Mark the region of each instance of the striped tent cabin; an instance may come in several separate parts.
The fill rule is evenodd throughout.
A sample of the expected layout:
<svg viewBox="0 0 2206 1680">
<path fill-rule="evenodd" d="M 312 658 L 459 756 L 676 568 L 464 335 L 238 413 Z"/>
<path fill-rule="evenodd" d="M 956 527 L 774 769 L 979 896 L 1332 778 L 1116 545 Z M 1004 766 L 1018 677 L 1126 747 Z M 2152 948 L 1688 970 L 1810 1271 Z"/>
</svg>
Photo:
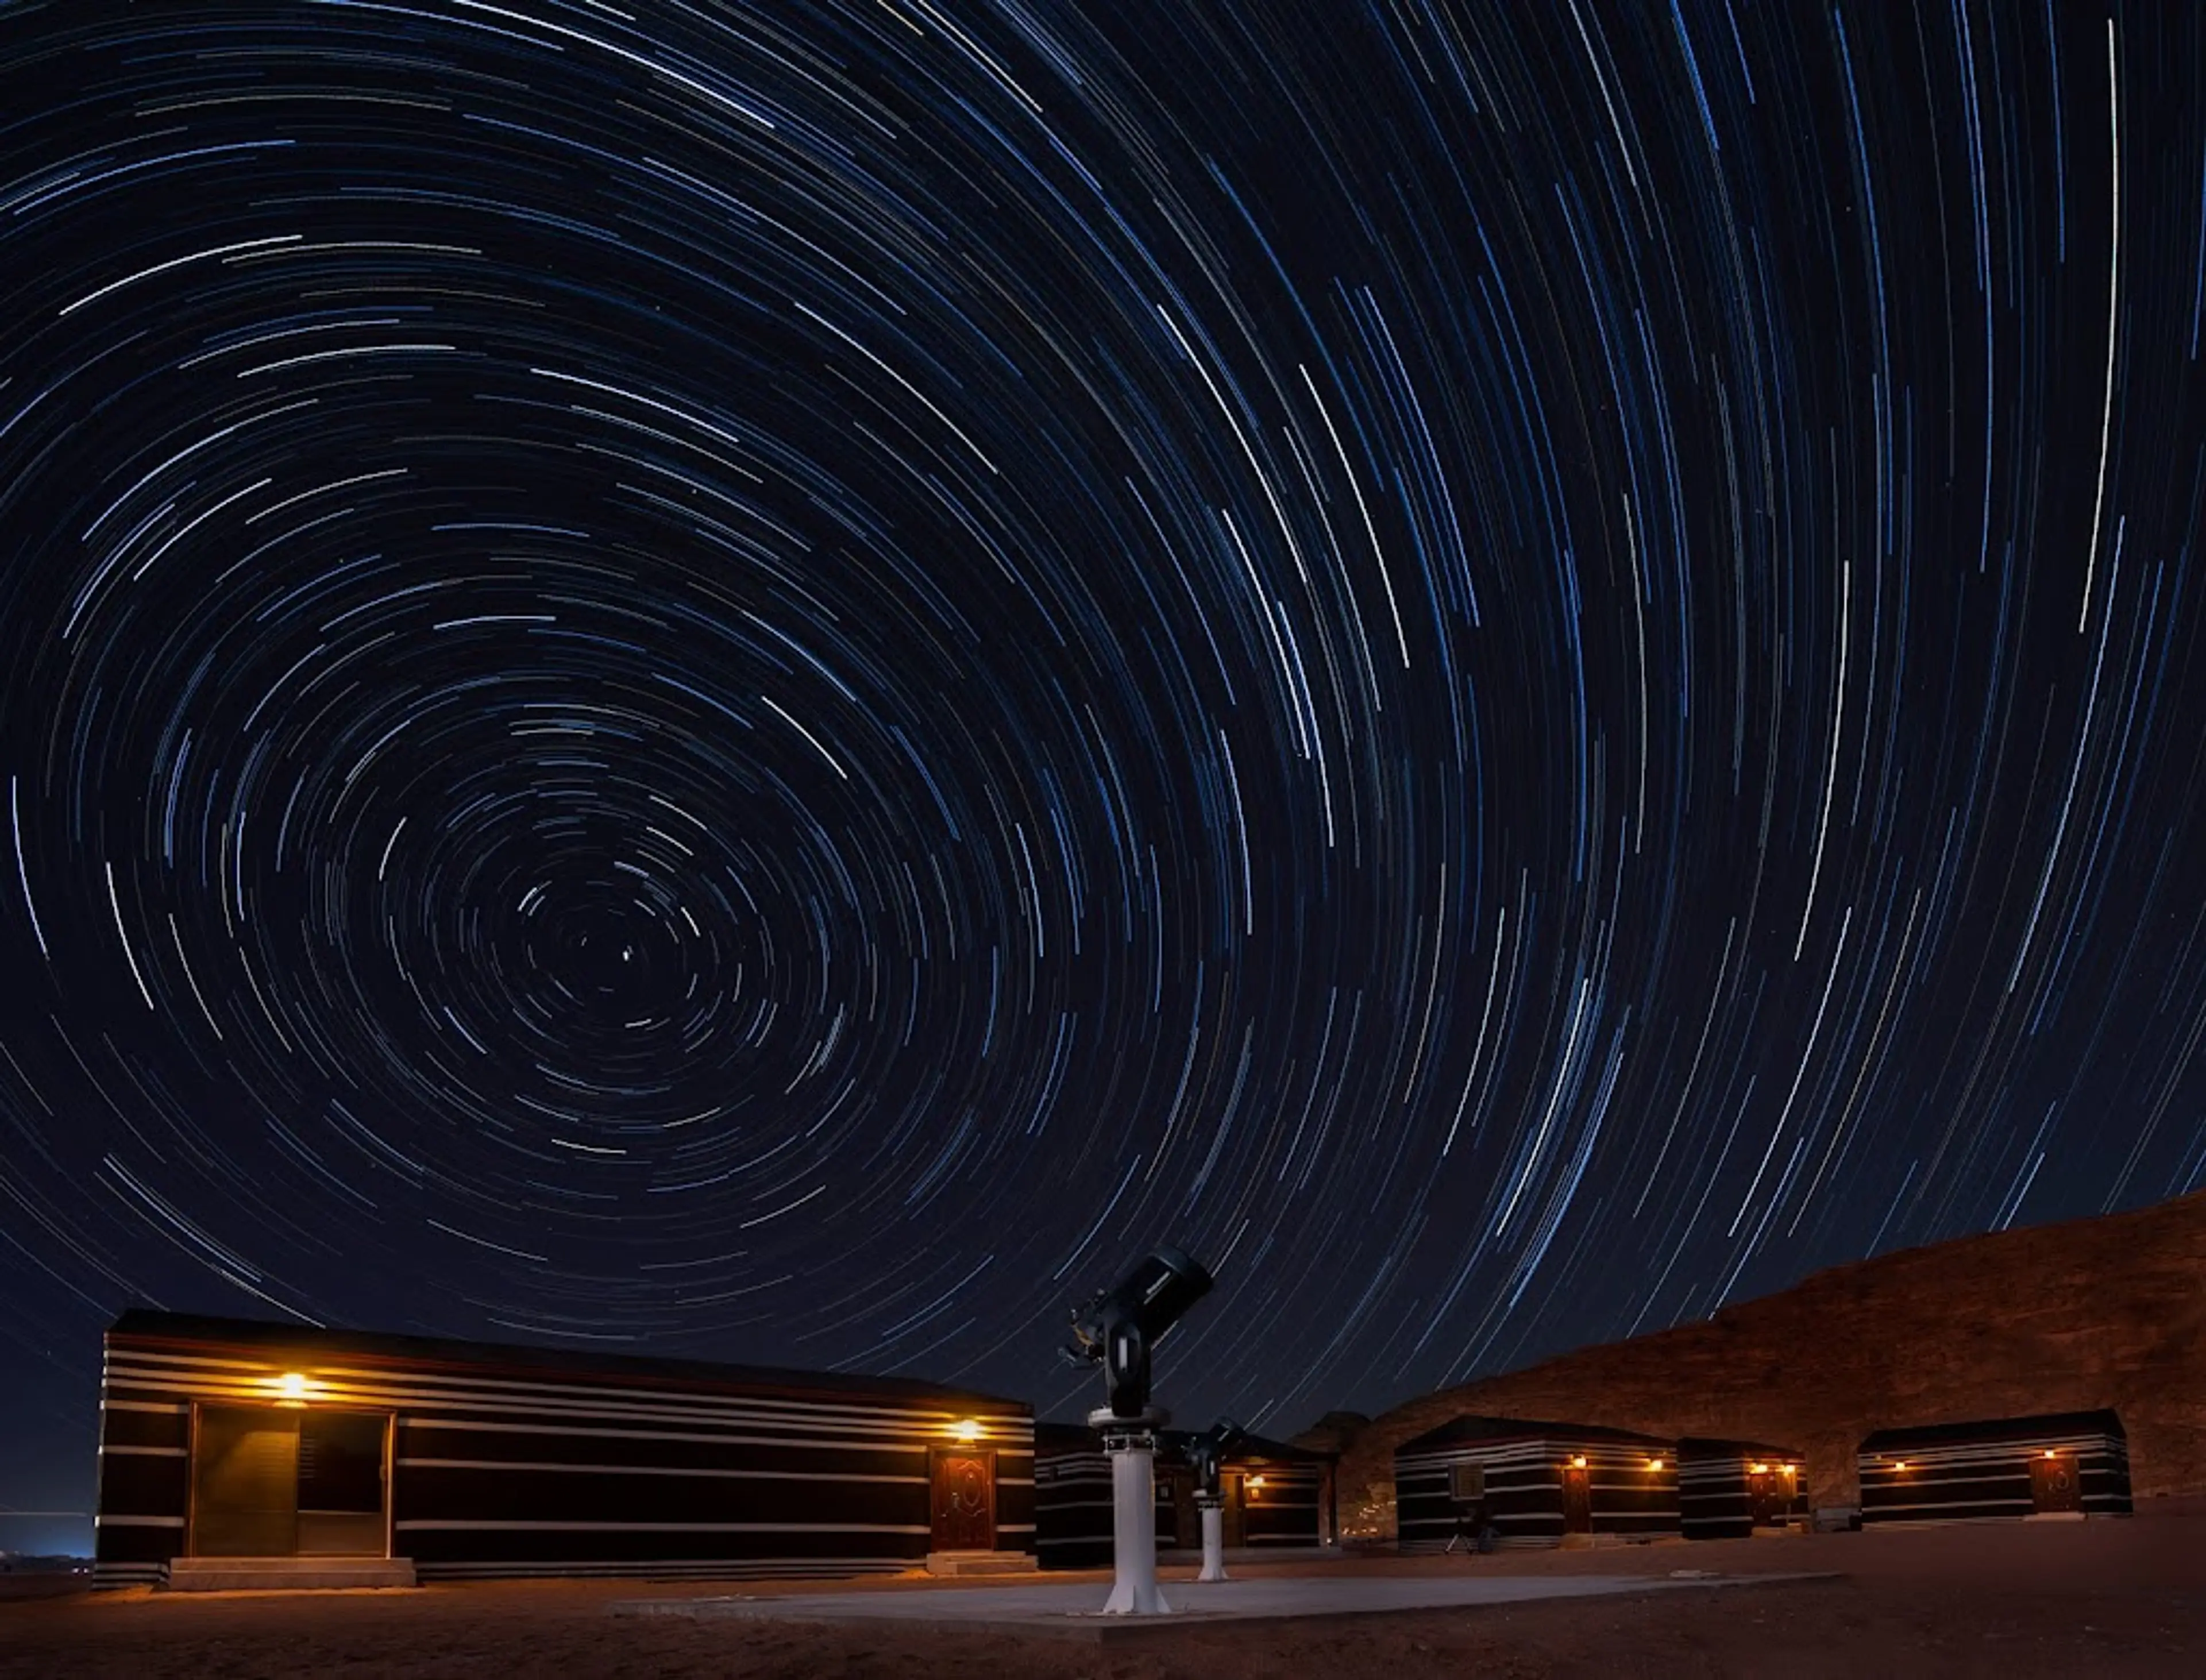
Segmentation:
<svg viewBox="0 0 2206 1680">
<path fill-rule="evenodd" d="M 1336 1542 L 1335 1476 L 1337 1457 L 1255 1436 L 1246 1436 L 1220 1467 L 1223 1542 L 1227 1553 L 1265 1554 L 1323 1547 Z M 1199 1510 L 1195 1501 L 1195 1475 L 1184 1456 L 1196 1436 L 1170 1431 L 1160 1442 L 1157 1473 L 1158 1528 L 1160 1548 L 1199 1559 L 1201 1542 Z"/>
<path fill-rule="evenodd" d="M 1686 1539 L 1744 1538 L 1757 1531 L 1806 1525 L 1811 1516 L 1802 1463 L 1804 1455 L 1797 1450 L 1748 1441 L 1689 1438 L 1678 1443 L 1678 1480 L 1681 1528 Z"/>
<path fill-rule="evenodd" d="M 1863 1528 L 1911 1523 L 2131 1515 L 2132 1505 L 2126 1437 L 2117 1413 L 2108 1410 L 1963 1422 L 1875 1432 L 1863 1441 L 1857 1454 Z"/>
<path fill-rule="evenodd" d="M 1034 1492 L 1035 1555 L 1043 1570 L 1108 1568 L 1113 1562 L 1112 1472 L 1096 1430 L 1081 1426 L 1041 1423 L 1034 1426 Z"/>
<path fill-rule="evenodd" d="M 1406 1553 L 1444 1551 L 1453 1542 L 1470 1543 L 1489 1526 L 1502 1547 L 1529 1547 L 1674 1538 L 1681 1533 L 1675 1444 L 1658 1438 L 1598 1426 L 1466 1415 L 1399 1445 L 1393 1457 L 1399 1550 Z"/>
<path fill-rule="evenodd" d="M 757 1369 L 128 1311 L 107 1331 L 102 1393 L 95 1582 L 106 1586 L 166 1580 L 177 1559 L 409 1559 L 418 1579 L 534 1576 L 753 1578 L 898 1573 L 943 1553 L 1029 1552 L 1034 1535 L 1032 1409 L 1023 1403 L 911 1380 Z"/>
<path fill-rule="evenodd" d="M 1257 1555 L 1325 1546 L 1336 1543 L 1335 1457 L 1251 1436 L 1225 1462 L 1220 1476 L 1224 1540 L 1228 1554 Z M 1112 1469 L 1096 1431 L 1076 1425 L 1036 1425 L 1035 1511 L 1037 1559 L 1043 1569 L 1108 1568 L 1113 1561 Z M 1161 1556 L 1178 1562 L 1199 1557 L 1201 1541 L 1193 1474 L 1184 1457 L 1191 1433 L 1160 1431 L 1154 1465 L 1154 1515 L 1155 1543 Z"/>
</svg>

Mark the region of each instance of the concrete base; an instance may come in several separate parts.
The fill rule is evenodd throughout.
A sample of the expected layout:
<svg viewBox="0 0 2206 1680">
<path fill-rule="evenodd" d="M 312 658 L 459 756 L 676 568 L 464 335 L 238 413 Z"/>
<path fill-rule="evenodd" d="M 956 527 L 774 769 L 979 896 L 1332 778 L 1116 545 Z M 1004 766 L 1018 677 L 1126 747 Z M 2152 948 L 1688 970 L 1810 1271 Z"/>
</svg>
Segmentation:
<svg viewBox="0 0 2206 1680">
<path fill-rule="evenodd" d="M 172 1562 L 164 1589 L 174 1593 L 254 1590 L 414 1588 L 418 1582 L 411 1558 L 324 1557 L 178 1558 Z"/>
<path fill-rule="evenodd" d="M 1220 1557 L 1223 1564 L 1321 1564 L 1338 1562 L 1350 1555 L 1339 1546 L 1243 1546 L 1220 1548 Z M 1160 1565 L 1201 1568 L 1206 1556 L 1201 1548 L 1160 1545 L 1158 1553 Z M 1394 1556 L 1391 1545 L 1383 1555 Z"/>
<path fill-rule="evenodd" d="M 1028 1575 L 1037 1571 L 1036 1559 L 1030 1554 L 1017 1552 L 964 1551 L 928 1553 L 924 1563 L 927 1575 L 939 1576 Z"/>
<path fill-rule="evenodd" d="M 1267 1623 L 1434 1611 L 1559 1599 L 1648 1594 L 1838 1579 L 1834 1574 L 1799 1572 L 1728 1577 L 1696 1570 L 1690 1577 L 1654 1576 L 1340 1577 L 1273 1577 L 1207 1585 L 1178 1583 L 1182 1606 L 1172 1615 L 1133 1616 L 1105 1614 L 1100 1583 L 953 1587 L 785 1596 L 673 1598 L 615 1602 L 612 1614 L 808 1623 L 885 1630 L 892 1628 L 1044 1635 L 1093 1643 L 1163 1636 L 1220 1624 Z"/>
</svg>

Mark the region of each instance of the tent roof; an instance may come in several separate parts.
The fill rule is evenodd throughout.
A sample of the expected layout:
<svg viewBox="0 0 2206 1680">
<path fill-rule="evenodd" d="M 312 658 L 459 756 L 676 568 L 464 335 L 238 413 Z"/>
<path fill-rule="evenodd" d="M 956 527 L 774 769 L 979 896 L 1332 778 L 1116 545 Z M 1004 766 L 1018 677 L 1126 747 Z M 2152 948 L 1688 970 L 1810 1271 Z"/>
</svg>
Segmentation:
<svg viewBox="0 0 2206 1680">
<path fill-rule="evenodd" d="M 1024 1403 L 909 1379 L 787 1369 L 424 1337 L 386 1334 L 134 1308 L 124 1312 L 107 1331 L 110 1346 L 180 1349 L 220 1348 L 250 1351 L 283 1361 L 342 1357 L 417 1368 L 435 1367 L 527 1374 L 557 1374 L 609 1383 L 689 1385 L 703 1389 L 773 1390 L 803 1396 L 835 1395 L 929 1402 L 951 1409 L 1031 1413 Z"/>
<path fill-rule="evenodd" d="M 1428 1451 L 1453 1444 L 1482 1441 L 1549 1439 L 1593 1444 L 1611 1444 L 1670 1449 L 1671 1439 L 1603 1426 L 1465 1415 L 1396 1447 L 1397 1454 Z"/>
<path fill-rule="evenodd" d="M 1680 1462 L 1738 1457 L 1795 1463 L 1804 1461 L 1805 1454 L 1795 1448 L 1750 1440 L 1714 1438 L 1687 1437 L 1677 1443 Z"/>
<path fill-rule="evenodd" d="M 1859 1450 L 1864 1452 L 1976 1441 L 2028 1440 L 2044 1436 L 2097 1433 L 2126 1440 L 2118 1414 L 2113 1409 L 2090 1411 L 1964 1421 L 1876 1431 L 1862 1440 Z"/>
</svg>

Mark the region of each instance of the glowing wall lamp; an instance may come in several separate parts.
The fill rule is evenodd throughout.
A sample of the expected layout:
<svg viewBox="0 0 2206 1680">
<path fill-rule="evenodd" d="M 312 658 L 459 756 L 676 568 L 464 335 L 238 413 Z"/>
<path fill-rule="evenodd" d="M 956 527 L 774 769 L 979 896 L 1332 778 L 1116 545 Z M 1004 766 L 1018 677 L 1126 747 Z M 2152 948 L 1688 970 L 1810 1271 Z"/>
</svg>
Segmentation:
<svg viewBox="0 0 2206 1680">
<path fill-rule="evenodd" d="M 308 1378 L 303 1373 L 293 1372 L 284 1373 L 276 1379 L 275 1386 L 277 1395 L 284 1400 L 295 1403 L 303 1402 L 307 1397 L 310 1386 Z"/>
<path fill-rule="evenodd" d="M 975 1443 L 981 1439 L 981 1427 L 978 1421 L 971 1419 L 964 1419 L 953 1425 L 951 1432 L 955 1439 L 961 1443 L 969 1445 Z"/>
<path fill-rule="evenodd" d="M 1581 1454 L 1572 1456 L 1571 1463 L 1573 1468 L 1581 1469 L 1586 1468 L 1588 1464 L 1587 1456 Z"/>
<path fill-rule="evenodd" d="M 1770 1467 L 1767 1463 L 1756 1463 L 1750 1466 L 1750 1474 L 1763 1474 L 1768 1473 Z"/>
<path fill-rule="evenodd" d="M 1647 1462 L 1647 1469 L 1651 1472 L 1660 1472 L 1665 1467 L 1665 1460 L 1660 1457 L 1651 1457 Z"/>
</svg>

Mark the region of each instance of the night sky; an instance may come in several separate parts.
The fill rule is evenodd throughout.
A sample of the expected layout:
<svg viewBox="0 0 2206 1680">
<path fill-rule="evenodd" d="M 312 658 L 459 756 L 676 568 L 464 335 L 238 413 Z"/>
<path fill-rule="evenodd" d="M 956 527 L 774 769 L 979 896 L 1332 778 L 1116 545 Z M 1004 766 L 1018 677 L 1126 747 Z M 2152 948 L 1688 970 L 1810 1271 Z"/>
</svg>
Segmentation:
<svg viewBox="0 0 2206 1680">
<path fill-rule="evenodd" d="M 1569 1347 L 1663 1326 L 1891 1247 L 2149 1202 L 2206 1183 L 2206 32 L 2191 5 L 1435 0 L 410 0 L 0 4 L 0 1505 L 88 1509 L 100 1326 L 124 1304 L 954 1380 L 1073 1415 L 1096 1386 L 1053 1362 L 1067 1308 L 1159 1240 L 1189 1247 L 1221 1279 L 1161 1360 L 1160 1398 L 1192 1424 L 1225 1410 L 1278 1433 Z M 13 1517 L 0 1546 L 86 1543 L 88 1522 Z"/>
</svg>

